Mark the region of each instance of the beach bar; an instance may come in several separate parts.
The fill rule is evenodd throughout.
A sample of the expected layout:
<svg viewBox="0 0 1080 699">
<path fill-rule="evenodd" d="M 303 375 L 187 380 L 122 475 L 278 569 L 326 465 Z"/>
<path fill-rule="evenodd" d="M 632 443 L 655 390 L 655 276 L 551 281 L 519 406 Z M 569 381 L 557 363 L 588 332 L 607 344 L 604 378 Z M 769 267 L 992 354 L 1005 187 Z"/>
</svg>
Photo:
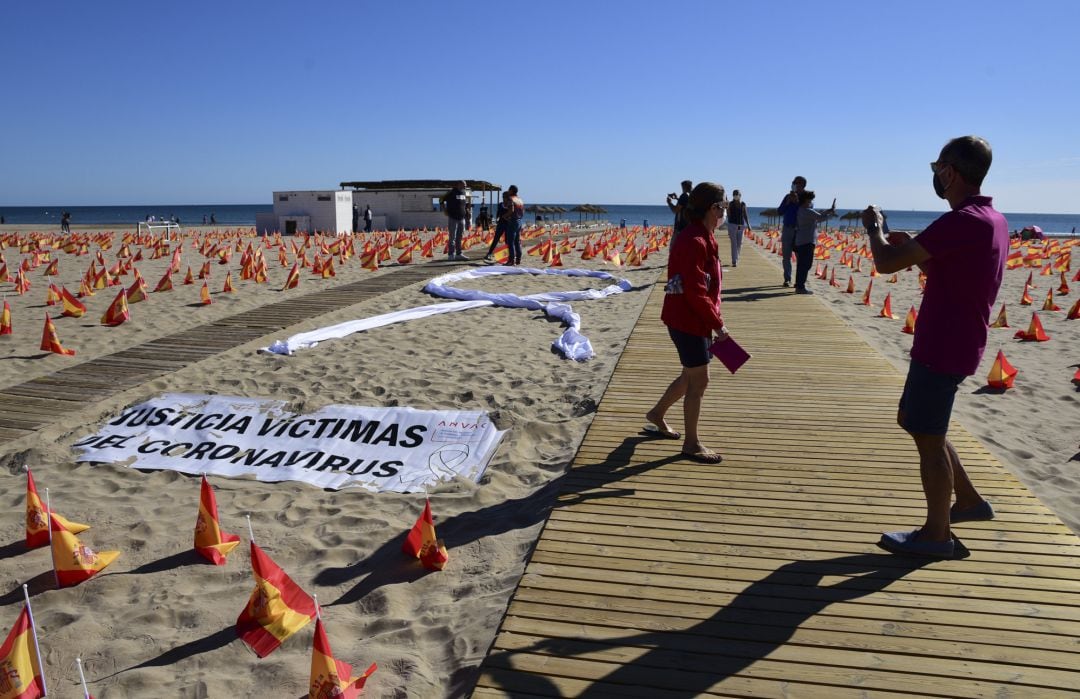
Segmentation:
<svg viewBox="0 0 1080 699">
<path fill-rule="evenodd" d="M 343 233 L 353 230 L 353 208 L 359 213 L 356 229 L 363 230 L 363 212 L 368 205 L 373 210 L 373 230 L 418 229 L 446 226 L 446 215 L 439 208 L 439 198 L 461 180 L 387 180 L 372 181 L 341 182 L 338 190 L 273 191 L 273 212 L 256 215 L 256 228 L 260 233 L 279 232 L 290 235 L 303 231 L 315 231 Z M 480 193 L 480 202 L 486 201 L 493 213 L 502 186 L 485 181 L 465 179 L 467 189 L 474 204 L 476 193 Z"/>
</svg>

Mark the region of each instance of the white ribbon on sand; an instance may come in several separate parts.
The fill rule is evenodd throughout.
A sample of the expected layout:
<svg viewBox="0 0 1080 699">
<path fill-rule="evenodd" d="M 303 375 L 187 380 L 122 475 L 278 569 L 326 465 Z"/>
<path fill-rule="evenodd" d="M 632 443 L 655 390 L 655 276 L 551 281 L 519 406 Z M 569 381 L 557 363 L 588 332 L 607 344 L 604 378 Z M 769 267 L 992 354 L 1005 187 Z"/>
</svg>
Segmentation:
<svg viewBox="0 0 1080 699">
<path fill-rule="evenodd" d="M 595 354 L 587 337 L 580 333 L 581 319 L 567 302 L 571 301 L 600 299 L 631 289 L 629 280 L 619 279 L 606 272 L 577 269 L 543 269 L 495 266 L 467 270 L 440 276 L 428 282 L 423 289 L 432 295 L 457 300 L 449 303 L 432 304 L 388 313 L 364 319 L 354 320 L 292 336 L 285 340 L 278 340 L 260 352 L 291 355 L 299 350 L 312 348 L 322 341 L 342 338 L 354 333 L 396 323 L 485 306 L 496 306 L 542 310 L 549 316 L 559 319 L 569 327 L 552 344 L 563 356 L 579 361 L 587 360 Z M 461 280 L 515 274 L 581 277 L 614 280 L 614 283 L 602 289 L 545 292 L 523 296 L 507 293 L 498 294 L 457 288 L 449 285 Z"/>
</svg>

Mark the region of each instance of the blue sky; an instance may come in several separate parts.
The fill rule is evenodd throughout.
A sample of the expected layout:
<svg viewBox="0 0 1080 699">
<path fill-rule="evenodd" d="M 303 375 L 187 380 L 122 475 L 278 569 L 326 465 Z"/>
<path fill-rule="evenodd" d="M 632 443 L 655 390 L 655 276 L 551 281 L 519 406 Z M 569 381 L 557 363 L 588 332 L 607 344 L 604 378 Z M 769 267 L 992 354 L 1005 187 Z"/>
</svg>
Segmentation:
<svg viewBox="0 0 1080 699">
<path fill-rule="evenodd" d="M 529 3 L 325 2 L 4 2 L 0 11 L 3 101 L 0 112 L 0 205 L 269 203 L 274 189 L 333 189 L 341 180 L 464 177 L 518 185 L 528 202 L 660 203 L 681 179 L 713 180 L 741 190 L 750 205 L 775 205 L 795 174 L 804 174 L 822 199 L 852 209 L 873 201 L 891 208 L 940 209 L 927 164 L 951 136 L 975 133 L 991 141 L 996 159 L 984 188 L 1004 211 L 1080 213 L 1080 60 L 1077 53 L 1079 2 L 714 2 L 561 1 Z"/>
</svg>

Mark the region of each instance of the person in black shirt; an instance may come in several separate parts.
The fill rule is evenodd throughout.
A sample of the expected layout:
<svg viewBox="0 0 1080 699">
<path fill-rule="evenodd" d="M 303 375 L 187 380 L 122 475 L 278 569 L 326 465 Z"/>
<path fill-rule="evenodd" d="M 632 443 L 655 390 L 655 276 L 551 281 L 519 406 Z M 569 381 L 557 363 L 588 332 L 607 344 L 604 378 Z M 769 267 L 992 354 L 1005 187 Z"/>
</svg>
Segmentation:
<svg viewBox="0 0 1080 699">
<path fill-rule="evenodd" d="M 744 231 L 749 228 L 749 222 L 747 206 L 742 200 L 740 190 L 733 190 L 733 200 L 728 205 L 728 234 L 730 241 L 732 266 L 737 267 L 740 254 Z"/>
<path fill-rule="evenodd" d="M 674 215 L 673 234 L 672 239 L 689 223 L 685 213 L 690 193 L 693 187 L 690 180 L 681 181 L 682 194 L 678 195 L 672 193 L 667 196 L 667 204 Z"/>
<path fill-rule="evenodd" d="M 467 204 L 468 196 L 466 192 L 466 185 L 465 181 L 459 181 L 454 187 L 440 198 L 440 206 L 445 212 L 448 217 L 448 229 L 449 233 L 448 250 L 448 260 L 455 261 L 464 261 L 468 259 L 462 253 L 461 246 L 465 228 L 465 220 L 467 216 Z"/>
</svg>

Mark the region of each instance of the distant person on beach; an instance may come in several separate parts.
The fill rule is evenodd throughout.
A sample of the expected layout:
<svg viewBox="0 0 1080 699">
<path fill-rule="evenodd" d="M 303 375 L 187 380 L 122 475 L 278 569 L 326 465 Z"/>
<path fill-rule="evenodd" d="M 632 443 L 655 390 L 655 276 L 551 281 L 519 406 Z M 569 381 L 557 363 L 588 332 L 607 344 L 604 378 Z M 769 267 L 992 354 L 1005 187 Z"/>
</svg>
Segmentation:
<svg viewBox="0 0 1080 699">
<path fill-rule="evenodd" d="M 740 190 L 734 190 L 732 201 L 728 204 L 727 215 L 727 222 L 728 232 L 731 248 L 731 262 L 733 267 L 737 267 L 740 254 L 744 231 L 749 228 L 749 222 L 747 206 L 742 200 Z"/>
<path fill-rule="evenodd" d="M 359 225 L 360 215 L 359 208 L 357 204 L 353 204 L 352 209 L 352 223 L 351 230 L 355 232 L 359 231 Z"/>
<path fill-rule="evenodd" d="M 451 261 L 464 261 L 468 259 L 462 253 L 461 248 L 465 225 L 467 201 L 466 183 L 462 180 L 440 198 L 440 207 L 446 214 L 448 218 L 448 229 L 449 235 L 447 259 Z"/>
<path fill-rule="evenodd" d="M 210 223 L 211 225 L 216 224 L 216 218 L 214 213 L 212 212 L 210 216 Z"/>
<path fill-rule="evenodd" d="M 496 223 L 492 241 L 484 258 L 485 261 L 492 261 L 494 252 L 500 240 L 505 237 L 508 225 L 508 213 L 512 205 L 512 199 L 509 192 L 504 192 L 496 210 Z M 506 243 L 510 244 L 508 238 Z"/>
<path fill-rule="evenodd" d="M 724 215 L 725 199 L 723 187 L 710 182 L 701 182 L 690 193 L 685 211 L 689 220 L 673 244 L 669 255 L 667 280 L 661 317 L 675 346 L 683 369 L 655 405 L 646 415 L 645 431 L 669 439 L 683 439 L 682 453 L 685 457 L 701 463 L 716 464 L 722 462 L 722 455 L 704 446 L 697 431 L 702 399 L 709 382 L 710 346 L 715 339 L 726 339 L 728 335 L 720 311 L 721 268 L 717 245 L 713 233 Z M 679 399 L 683 399 L 684 435 L 672 430 L 665 419 L 666 413 Z"/>
<path fill-rule="evenodd" d="M 793 179 L 791 190 L 784 197 L 778 207 L 778 211 L 783 218 L 783 222 L 781 234 L 782 264 L 784 280 L 783 287 L 790 287 L 792 274 L 791 257 L 793 250 L 799 203 L 798 197 L 805 190 L 807 183 L 806 177 L 797 176 Z"/>
<path fill-rule="evenodd" d="M 686 225 L 688 221 L 685 216 L 686 206 L 693 186 L 691 180 L 685 180 L 681 182 L 681 193 L 677 195 L 674 193 L 668 193 L 666 201 L 667 205 L 674 215 L 673 230 L 673 240 Z"/>
<path fill-rule="evenodd" d="M 477 223 L 481 230 L 485 232 L 490 228 L 491 220 L 490 210 L 486 202 L 482 202 L 479 208 L 477 218 Z"/>
<path fill-rule="evenodd" d="M 207 216 L 204 214 L 202 218 L 202 224 L 205 225 L 207 224 Z"/>
<path fill-rule="evenodd" d="M 797 212 L 796 232 L 793 240 L 796 257 L 795 294 L 813 294 L 811 290 L 807 288 L 806 284 L 813 261 L 817 237 L 817 226 L 819 222 L 824 221 L 836 214 L 835 199 L 830 209 L 820 212 L 812 208 L 815 197 L 815 193 L 809 190 L 804 190 L 799 195 L 799 208 Z"/>
<path fill-rule="evenodd" d="M 522 199 L 518 195 L 518 189 L 516 185 L 510 185 L 507 191 L 509 197 L 508 204 L 506 238 L 509 249 L 509 265 L 519 265 L 522 257 L 521 234 L 522 223 L 525 213 L 525 206 Z"/>
<path fill-rule="evenodd" d="M 365 229 L 364 227 L 365 232 L 371 232 L 373 224 L 373 213 L 371 209 L 370 205 L 366 205 L 364 213 Z"/>
<path fill-rule="evenodd" d="M 916 264 L 926 275 L 925 291 L 917 316 L 908 375 L 899 404 L 897 422 L 913 439 L 919 453 L 921 481 L 928 509 L 924 524 L 918 530 L 883 533 L 878 545 L 894 553 L 949 559 L 956 553 L 950 524 L 995 518 L 993 508 L 975 489 L 947 435 L 955 395 L 962 379 L 975 373 L 985 350 L 990 314 L 1000 287 L 1010 245 L 1007 219 L 994 209 L 991 197 L 981 195 L 981 185 L 992 163 L 990 143 L 980 137 L 966 136 L 949 140 L 931 166 L 935 194 L 948 201 L 951 208 L 916 237 L 898 232 L 885 237 L 884 217 L 878 207 L 870 206 L 862 213 L 875 263 L 880 273 L 893 273 Z M 955 491 L 956 503 L 950 504 Z"/>
<path fill-rule="evenodd" d="M 70 224 L 71 216 L 70 212 L 63 211 L 61 221 L 61 231 L 65 233 L 70 233 Z"/>
</svg>

